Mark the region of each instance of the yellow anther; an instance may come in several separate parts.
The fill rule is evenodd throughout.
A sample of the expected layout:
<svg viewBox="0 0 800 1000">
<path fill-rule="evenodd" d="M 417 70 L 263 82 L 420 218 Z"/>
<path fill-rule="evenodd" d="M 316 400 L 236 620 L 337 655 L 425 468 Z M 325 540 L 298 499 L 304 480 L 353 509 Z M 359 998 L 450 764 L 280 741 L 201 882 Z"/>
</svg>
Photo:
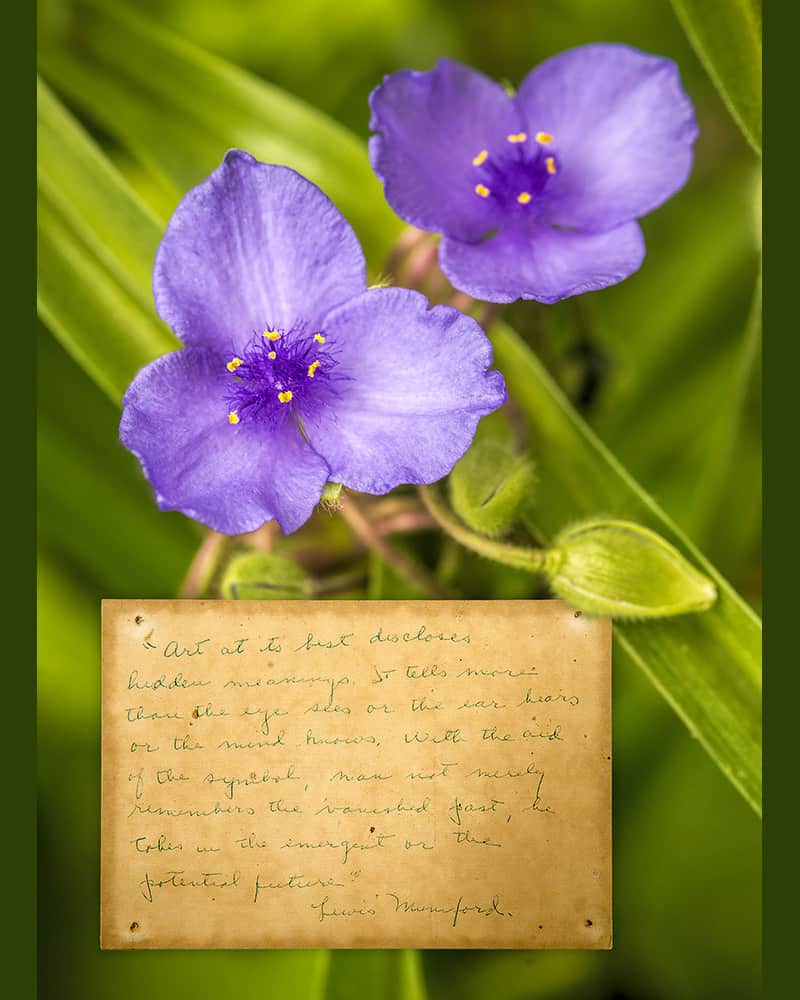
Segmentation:
<svg viewBox="0 0 800 1000">
<path fill-rule="evenodd" d="M 555 161 L 553 157 L 547 157 L 545 161 L 548 174 L 554 175 L 557 172 L 555 164 Z"/>
<path fill-rule="evenodd" d="M 482 165 L 488 158 L 488 152 L 486 149 L 482 149 L 472 160 L 472 164 L 477 167 Z"/>
<path fill-rule="evenodd" d="M 293 393 L 289 390 L 278 393 L 279 402 L 283 403 L 287 403 L 291 401 L 293 397 Z"/>
<path fill-rule="evenodd" d="M 527 204 L 531 201 L 532 197 L 529 192 L 521 192 L 517 198 L 518 203 L 523 205 Z"/>
<path fill-rule="evenodd" d="M 545 132 L 541 131 L 537 132 L 535 138 L 538 143 L 545 145 L 551 144 L 554 138 L 552 134 Z"/>
<path fill-rule="evenodd" d="M 269 352 L 268 353 L 268 357 L 270 360 L 274 360 L 277 356 L 276 352 L 274 350 Z"/>
<path fill-rule="evenodd" d="M 475 186 L 474 190 L 476 194 L 483 198 L 487 198 L 490 194 L 489 188 L 482 184 L 479 184 Z"/>
<path fill-rule="evenodd" d="M 307 375 L 309 378 L 313 378 L 316 370 L 320 365 L 320 360 L 315 360 L 310 364 L 308 368 Z"/>
<path fill-rule="evenodd" d="M 238 357 L 233 357 L 226 365 L 227 370 L 232 373 L 236 371 L 243 363 L 242 359 Z"/>
<path fill-rule="evenodd" d="M 274 341 L 278 340 L 280 336 L 280 332 L 267 329 L 264 331 L 263 336 L 269 340 Z"/>
<path fill-rule="evenodd" d="M 239 423 L 239 417 L 236 411 L 230 411 L 228 415 L 228 420 L 229 424 L 234 425 Z"/>
<path fill-rule="evenodd" d="M 316 333 L 313 338 L 315 342 L 317 342 L 321 344 L 324 344 L 326 338 L 320 333 Z"/>
<path fill-rule="evenodd" d="M 527 133 L 523 132 L 513 133 L 507 136 L 507 141 L 511 143 L 521 143 L 526 141 L 527 137 Z"/>
</svg>

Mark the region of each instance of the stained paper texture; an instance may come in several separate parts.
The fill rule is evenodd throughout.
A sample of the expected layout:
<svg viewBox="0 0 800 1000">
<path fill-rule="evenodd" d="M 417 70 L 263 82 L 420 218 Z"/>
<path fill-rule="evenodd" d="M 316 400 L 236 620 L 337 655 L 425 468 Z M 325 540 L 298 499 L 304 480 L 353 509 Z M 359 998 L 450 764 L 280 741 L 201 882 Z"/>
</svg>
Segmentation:
<svg viewBox="0 0 800 1000">
<path fill-rule="evenodd" d="M 103 606 L 102 946 L 106 948 L 609 948 L 611 941 L 611 627 L 555 601 L 390 602 L 106 601 Z"/>
</svg>

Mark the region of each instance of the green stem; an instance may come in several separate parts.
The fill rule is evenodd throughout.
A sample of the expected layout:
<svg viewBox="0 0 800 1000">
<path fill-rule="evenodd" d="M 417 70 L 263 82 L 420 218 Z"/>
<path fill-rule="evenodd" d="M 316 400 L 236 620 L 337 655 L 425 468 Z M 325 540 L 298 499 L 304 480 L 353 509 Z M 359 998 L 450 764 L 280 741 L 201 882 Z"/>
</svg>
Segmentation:
<svg viewBox="0 0 800 1000">
<path fill-rule="evenodd" d="M 462 524 L 442 501 L 434 490 L 427 486 L 420 486 L 419 491 L 425 506 L 442 529 L 457 542 L 481 556 L 506 565 L 532 573 L 549 576 L 556 567 L 561 556 L 558 549 L 534 549 L 501 542 L 476 534 Z"/>
</svg>

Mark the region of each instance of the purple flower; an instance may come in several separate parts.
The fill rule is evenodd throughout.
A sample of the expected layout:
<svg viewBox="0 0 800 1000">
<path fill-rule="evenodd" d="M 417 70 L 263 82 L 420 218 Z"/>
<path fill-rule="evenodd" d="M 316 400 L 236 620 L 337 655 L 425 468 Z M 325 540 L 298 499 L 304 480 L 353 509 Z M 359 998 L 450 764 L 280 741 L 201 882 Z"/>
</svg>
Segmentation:
<svg viewBox="0 0 800 1000">
<path fill-rule="evenodd" d="M 563 52 L 530 72 L 514 96 L 477 71 L 445 58 L 430 72 L 402 71 L 388 76 L 369 98 L 372 111 L 370 151 L 373 168 L 385 185 L 386 198 L 398 215 L 416 227 L 442 233 L 439 262 L 453 285 L 475 297 L 497 303 L 529 298 L 547 303 L 617 283 L 638 269 L 644 257 L 644 240 L 636 219 L 657 207 L 684 185 L 690 172 L 697 130 L 692 105 L 682 88 L 676 66 L 671 61 L 647 55 L 623 45 L 593 44 Z"/>
<path fill-rule="evenodd" d="M 153 281 L 157 311 L 187 347 L 157 359 L 139 372 L 124 396 L 120 440 L 138 457 L 163 510 L 177 509 L 225 534 L 244 533 L 276 518 L 285 533 L 295 530 L 309 518 L 328 479 L 369 493 L 384 493 L 401 483 L 430 483 L 446 475 L 470 444 L 480 417 L 499 407 L 506 397 L 502 375 L 486 371 L 492 360 L 491 346 L 477 323 L 452 308 L 430 307 L 421 294 L 398 288 L 366 289 L 365 260 L 353 230 L 320 189 L 288 168 L 261 164 L 247 153 L 232 149 L 209 178 L 187 194 L 172 217 L 156 256 Z"/>
</svg>

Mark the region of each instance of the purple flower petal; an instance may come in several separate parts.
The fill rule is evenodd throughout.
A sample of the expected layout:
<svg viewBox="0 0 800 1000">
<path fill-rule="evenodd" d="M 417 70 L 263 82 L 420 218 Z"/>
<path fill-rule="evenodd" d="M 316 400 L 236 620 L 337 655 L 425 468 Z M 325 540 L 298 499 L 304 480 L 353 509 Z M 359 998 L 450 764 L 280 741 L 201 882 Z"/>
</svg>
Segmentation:
<svg viewBox="0 0 800 1000">
<path fill-rule="evenodd" d="M 439 256 L 441 267 L 454 286 L 479 299 L 505 303 L 521 298 L 551 303 L 572 295 L 603 288 L 618 283 L 639 268 L 646 252 L 639 224 L 632 222 L 605 233 L 587 234 L 537 226 L 507 230 L 480 244 L 469 244 L 445 238 L 440 245 Z"/>
<path fill-rule="evenodd" d="M 501 212 L 496 201 L 476 194 L 475 187 L 484 177 L 473 161 L 485 151 L 507 148 L 507 135 L 519 133 L 522 121 L 514 103 L 500 85 L 474 70 L 450 59 L 441 59 L 431 72 L 401 71 L 389 76 L 370 94 L 371 128 L 381 133 L 370 139 L 370 156 L 373 168 L 384 183 L 386 199 L 398 215 L 412 225 L 468 240 L 477 239 L 499 223 Z"/>
<path fill-rule="evenodd" d="M 486 372 L 492 360 L 491 345 L 476 321 L 446 306 L 429 307 L 423 295 L 405 289 L 382 288 L 369 291 L 334 311 L 325 319 L 325 334 L 335 346 L 343 381 L 340 396 L 327 408 L 300 414 L 309 442 L 329 463 L 332 480 L 365 492 L 382 494 L 403 483 L 431 483 L 448 473 L 470 444 L 479 419 L 505 402 L 505 385 L 499 372 Z"/>
<path fill-rule="evenodd" d="M 559 171 L 548 185 L 542 209 L 552 223 L 594 231 L 607 230 L 652 211 L 684 185 L 691 170 L 697 128 L 691 103 L 681 85 L 676 65 L 670 60 L 648 55 L 623 45 L 599 44 L 575 48 L 554 57 L 534 69 L 522 82 L 516 99 L 530 134 L 550 133 Z"/>
<path fill-rule="evenodd" d="M 363 291 L 366 283 L 364 258 L 356 236 L 336 207 L 317 187 L 289 168 L 259 163 L 248 153 L 232 149 L 213 173 L 184 197 L 173 215 L 155 258 L 153 283 L 157 311 L 185 343 L 230 353 L 238 350 L 265 327 L 287 329 L 300 320 L 314 326 L 332 307 Z"/>
<path fill-rule="evenodd" d="M 188 348 L 163 356 L 142 369 L 126 392 L 120 430 L 121 441 L 140 459 L 144 472 L 156 492 L 159 507 L 164 510 L 178 510 L 220 532 L 234 534 L 255 530 L 268 520 L 275 518 L 287 534 L 308 520 L 328 478 L 328 466 L 302 438 L 292 418 L 270 429 L 258 422 L 229 424 L 227 397 L 230 387 L 225 375 L 225 359 L 214 352 L 197 348 Z"/>
</svg>

